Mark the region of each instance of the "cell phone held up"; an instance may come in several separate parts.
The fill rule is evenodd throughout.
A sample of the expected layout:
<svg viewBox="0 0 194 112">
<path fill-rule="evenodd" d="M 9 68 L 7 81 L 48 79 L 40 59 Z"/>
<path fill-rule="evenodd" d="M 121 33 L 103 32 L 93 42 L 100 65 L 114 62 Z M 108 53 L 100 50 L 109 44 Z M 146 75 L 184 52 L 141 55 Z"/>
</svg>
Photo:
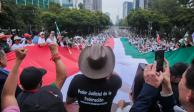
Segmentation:
<svg viewBox="0 0 194 112">
<path fill-rule="evenodd" d="M 156 71 L 158 72 L 162 71 L 163 72 L 164 58 L 164 50 L 159 50 L 155 52 L 155 61 L 157 62 Z"/>
</svg>

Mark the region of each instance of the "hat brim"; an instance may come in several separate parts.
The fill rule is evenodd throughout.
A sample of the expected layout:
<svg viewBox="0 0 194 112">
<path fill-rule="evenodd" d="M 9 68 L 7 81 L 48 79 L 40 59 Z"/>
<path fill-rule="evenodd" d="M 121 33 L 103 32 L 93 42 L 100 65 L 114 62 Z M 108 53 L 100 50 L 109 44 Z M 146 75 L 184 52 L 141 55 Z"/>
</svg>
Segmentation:
<svg viewBox="0 0 194 112">
<path fill-rule="evenodd" d="M 115 56 L 111 48 L 109 47 L 105 47 L 104 46 L 107 57 L 107 60 L 103 68 L 97 70 L 92 68 L 89 64 L 88 61 L 87 56 L 89 51 L 89 47 L 86 47 L 81 53 L 79 59 L 79 67 L 81 72 L 87 77 L 91 79 L 99 79 L 104 78 L 110 75 L 111 75 L 112 71 L 113 72 L 115 65 Z"/>
</svg>

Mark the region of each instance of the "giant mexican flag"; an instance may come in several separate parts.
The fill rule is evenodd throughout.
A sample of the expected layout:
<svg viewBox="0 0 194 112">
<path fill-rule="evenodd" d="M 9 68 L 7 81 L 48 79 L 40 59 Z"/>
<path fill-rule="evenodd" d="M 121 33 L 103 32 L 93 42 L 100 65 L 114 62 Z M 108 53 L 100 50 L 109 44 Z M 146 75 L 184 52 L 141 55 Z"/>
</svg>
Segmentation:
<svg viewBox="0 0 194 112">
<path fill-rule="evenodd" d="M 131 89 L 136 72 L 139 63 L 152 63 L 154 59 L 154 53 L 150 53 L 144 54 L 139 53 L 137 49 L 133 46 L 129 44 L 126 38 L 111 38 L 106 42 L 105 46 L 109 46 L 113 49 L 116 59 L 116 65 L 114 71 L 118 73 L 122 80 L 122 86 L 121 88 L 118 92 L 113 102 L 116 103 L 120 100 L 122 99 L 127 101 L 128 102 L 130 101 L 129 97 L 129 93 Z M 50 52 L 47 46 L 43 47 L 34 46 L 32 47 L 27 47 L 28 51 L 28 53 L 25 59 L 20 68 L 20 72 L 24 67 L 31 66 L 33 66 L 45 68 L 47 70 L 47 74 L 43 77 L 43 84 L 46 85 L 50 84 L 55 81 L 56 77 L 55 76 L 56 72 L 54 63 L 50 60 Z M 69 54 L 68 49 L 59 47 L 59 51 L 63 62 L 65 64 L 68 77 L 66 80 L 62 89 L 62 91 L 64 98 L 64 102 L 66 99 L 66 94 L 70 83 L 72 79 L 75 75 L 79 73 L 78 63 L 78 59 L 80 52 L 77 48 L 71 48 L 72 54 Z M 190 48 L 179 49 L 179 50 L 173 52 L 169 52 L 165 54 L 167 59 L 170 60 L 171 65 L 177 62 L 184 62 L 189 63 L 192 59 L 194 56 L 194 47 Z M 7 54 L 8 61 L 8 65 L 7 69 L 9 69 L 10 70 L 13 65 L 15 59 L 15 55 L 14 52 L 10 52 L 12 53 Z"/>
</svg>

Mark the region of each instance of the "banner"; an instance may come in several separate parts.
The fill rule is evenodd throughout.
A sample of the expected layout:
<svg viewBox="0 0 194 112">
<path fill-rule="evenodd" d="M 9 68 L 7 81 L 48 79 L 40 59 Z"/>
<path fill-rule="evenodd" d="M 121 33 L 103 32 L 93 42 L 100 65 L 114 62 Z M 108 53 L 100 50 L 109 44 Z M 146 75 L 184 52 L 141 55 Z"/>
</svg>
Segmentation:
<svg viewBox="0 0 194 112">
<path fill-rule="evenodd" d="M 170 51 L 165 53 L 165 57 L 169 62 L 171 66 L 176 63 L 178 62 L 182 62 L 190 64 L 192 60 L 193 58 L 194 60 L 194 47 L 190 47 L 188 48 L 179 48 L 178 50 L 174 51 Z M 136 49 L 133 45 L 129 44 L 128 40 L 125 38 L 121 38 L 121 40 L 125 48 L 125 51 L 126 55 L 129 55 L 133 57 L 134 58 L 140 59 L 144 59 L 149 63 L 153 63 L 154 61 L 155 53 L 153 52 L 151 52 L 143 54 L 138 51 L 138 49 Z"/>
</svg>

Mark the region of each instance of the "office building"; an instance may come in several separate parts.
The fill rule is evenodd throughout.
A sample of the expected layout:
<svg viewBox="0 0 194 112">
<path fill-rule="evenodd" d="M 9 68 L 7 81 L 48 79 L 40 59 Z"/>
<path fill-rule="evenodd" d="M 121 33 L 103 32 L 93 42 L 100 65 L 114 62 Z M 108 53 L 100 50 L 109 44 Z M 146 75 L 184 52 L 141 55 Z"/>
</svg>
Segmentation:
<svg viewBox="0 0 194 112">
<path fill-rule="evenodd" d="M 15 3 L 18 5 L 32 5 L 42 8 L 48 8 L 49 7 L 49 3 L 53 2 L 56 3 L 60 3 L 60 1 L 58 0 L 15 0 Z"/>
<path fill-rule="evenodd" d="M 92 11 L 102 11 L 102 0 L 83 0 L 84 8 L 89 10 Z"/>
<path fill-rule="evenodd" d="M 123 18 L 127 17 L 127 16 L 129 13 L 133 8 L 133 2 L 129 2 L 125 1 L 123 4 Z"/>
</svg>

